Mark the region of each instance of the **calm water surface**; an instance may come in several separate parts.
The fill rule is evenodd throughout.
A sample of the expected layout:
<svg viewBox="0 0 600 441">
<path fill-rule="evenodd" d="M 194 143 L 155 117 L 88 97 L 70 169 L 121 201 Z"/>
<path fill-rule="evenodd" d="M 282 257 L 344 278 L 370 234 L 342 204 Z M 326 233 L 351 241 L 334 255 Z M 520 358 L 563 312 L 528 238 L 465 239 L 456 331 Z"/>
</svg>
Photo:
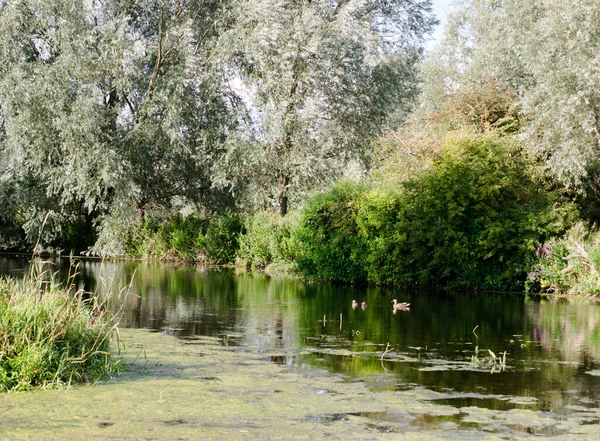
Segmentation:
<svg viewBox="0 0 600 441">
<path fill-rule="evenodd" d="M 579 299 L 555 300 L 517 295 L 413 292 L 398 290 L 310 284 L 256 275 L 236 275 L 233 270 L 151 263 L 80 261 L 76 283 L 85 291 L 114 292 L 109 306 L 118 315 L 121 326 L 151 329 L 183 339 L 193 339 L 198 336 L 217 336 L 224 345 L 263 354 L 265 360 L 299 369 L 319 369 L 346 374 L 349 381 L 364 381 L 374 391 L 406 390 L 419 387 L 448 393 L 442 403 L 460 408 L 470 406 L 499 410 L 518 408 L 568 415 L 574 409 L 597 408 L 600 404 L 600 305 Z M 26 272 L 27 258 L 0 257 L 0 273 L 22 276 Z M 68 272 L 69 262 L 59 260 L 48 266 L 63 279 Z M 393 298 L 411 303 L 410 311 L 391 312 Z M 352 307 L 352 300 L 367 303 L 366 309 Z M 505 363 L 492 360 L 490 352 L 505 359 Z"/>
</svg>

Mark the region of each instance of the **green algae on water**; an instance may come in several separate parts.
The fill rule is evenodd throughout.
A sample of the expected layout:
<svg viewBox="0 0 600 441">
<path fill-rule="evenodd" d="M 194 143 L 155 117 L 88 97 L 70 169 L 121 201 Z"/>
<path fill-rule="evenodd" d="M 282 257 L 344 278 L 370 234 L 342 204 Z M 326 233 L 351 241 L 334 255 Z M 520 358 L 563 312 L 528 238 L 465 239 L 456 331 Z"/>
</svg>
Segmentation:
<svg viewBox="0 0 600 441">
<path fill-rule="evenodd" d="M 262 354 L 224 345 L 219 337 L 201 337 L 182 341 L 160 333 L 126 329 L 121 331 L 121 342 L 128 370 L 120 377 L 90 386 L 78 386 L 66 390 L 0 395 L 0 437 L 13 441 L 33 439 L 42 440 L 134 439 L 189 440 L 286 440 L 290 439 L 379 440 L 397 439 L 410 440 L 493 440 L 576 434 L 579 439 L 596 439 L 596 428 L 589 423 L 598 420 L 598 409 L 574 409 L 572 416 L 560 417 L 552 413 L 522 409 L 494 410 L 473 406 L 460 408 L 441 402 L 457 395 L 416 387 L 401 391 L 371 389 L 368 381 L 347 381 L 346 377 L 312 367 L 291 368 L 264 361 Z M 496 397 L 506 402 L 508 397 Z"/>
</svg>

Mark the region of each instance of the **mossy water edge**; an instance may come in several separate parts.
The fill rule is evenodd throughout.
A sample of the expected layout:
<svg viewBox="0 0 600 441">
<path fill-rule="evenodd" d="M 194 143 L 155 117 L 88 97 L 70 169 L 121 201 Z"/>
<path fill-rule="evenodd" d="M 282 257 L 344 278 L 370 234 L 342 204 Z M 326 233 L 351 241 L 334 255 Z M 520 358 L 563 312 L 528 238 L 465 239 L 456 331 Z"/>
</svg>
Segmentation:
<svg viewBox="0 0 600 441">
<path fill-rule="evenodd" d="M 126 329 L 121 331 L 120 345 L 128 368 L 119 378 L 98 383 L 94 386 L 75 386 L 68 390 L 52 390 L 0 395 L 0 437 L 7 440 L 118 439 L 250 440 L 309 439 L 428 440 L 454 439 L 471 440 L 522 439 L 578 434 L 578 439 L 596 439 L 594 420 L 598 419 L 598 409 L 579 410 L 566 419 L 545 412 L 516 409 L 501 411 L 473 407 L 459 408 L 434 402 L 450 395 L 417 387 L 402 391 L 373 392 L 366 381 L 350 381 L 346 378 L 320 369 L 282 366 L 267 362 L 260 353 L 246 351 L 239 347 L 224 346 L 221 338 L 203 338 L 180 340 L 160 333 Z"/>
</svg>

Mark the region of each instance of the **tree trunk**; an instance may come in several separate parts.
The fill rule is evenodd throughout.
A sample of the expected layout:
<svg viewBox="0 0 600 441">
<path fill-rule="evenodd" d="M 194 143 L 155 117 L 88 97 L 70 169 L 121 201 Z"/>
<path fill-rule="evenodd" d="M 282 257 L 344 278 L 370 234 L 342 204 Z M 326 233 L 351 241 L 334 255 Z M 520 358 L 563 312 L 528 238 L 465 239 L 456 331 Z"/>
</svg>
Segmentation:
<svg viewBox="0 0 600 441">
<path fill-rule="evenodd" d="M 289 176 L 280 170 L 278 177 L 279 190 L 278 194 L 277 203 L 277 208 L 278 212 L 281 216 L 285 216 L 287 212 L 288 206 L 288 199 L 287 192 L 289 184 Z"/>
<path fill-rule="evenodd" d="M 592 105 L 592 111 L 594 118 L 594 125 L 593 129 L 596 139 L 597 144 L 600 145 L 600 114 L 597 107 L 594 105 Z"/>
</svg>

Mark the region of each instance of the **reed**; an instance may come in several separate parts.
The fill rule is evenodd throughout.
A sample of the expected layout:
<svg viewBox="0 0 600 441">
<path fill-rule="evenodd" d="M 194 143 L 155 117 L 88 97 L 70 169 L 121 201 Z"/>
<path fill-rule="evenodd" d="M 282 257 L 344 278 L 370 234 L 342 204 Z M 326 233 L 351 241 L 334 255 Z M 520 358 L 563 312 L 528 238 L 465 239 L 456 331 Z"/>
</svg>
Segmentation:
<svg viewBox="0 0 600 441">
<path fill-rule="evenodd" d="M 54 277 L 42 272 L 35 275 L 33 270 L 25 280 L 19 281 L 9 278 L 0 278 L 0 391 L 14 391 L 27 390 L 35 387 L 54 388 L 78 382 L 93 382 L 120 371 L 120 359 L 110 352 L 110 338 L 117 329 L 100 301 L 95 297 L 75 288 L 72 277 L 66 287 L 60 285 Z"/>
</svg>

